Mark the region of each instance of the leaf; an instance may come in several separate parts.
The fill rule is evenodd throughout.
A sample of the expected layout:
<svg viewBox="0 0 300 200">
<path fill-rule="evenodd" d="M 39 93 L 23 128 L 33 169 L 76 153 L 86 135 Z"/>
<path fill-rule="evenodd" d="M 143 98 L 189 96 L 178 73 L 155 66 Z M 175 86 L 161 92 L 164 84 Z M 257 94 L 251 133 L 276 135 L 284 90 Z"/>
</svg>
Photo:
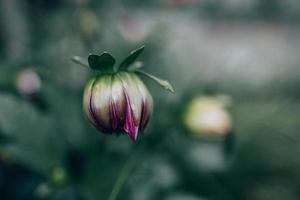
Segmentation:
<svg viewBox="0 0 300 200">
<path fill-rule="evenodd" d="M 128 67 L 127 69 L 130 71 L 135 71 L 144 67 L 144 66 L 143 62 L 139 61 L 136 61 L 138 62 L 135 62 L 129 66 Z"/>
<path fill-rule="evenodd" d="M 112 71 L 113 69 L 113 67 L 116 61 L 115 60 L 113 57 L 113 56 L 106 52 L 103 53 L 103 54 L 99 56 L 100 55 L 89 55 L 88 59 L 89 67 L 95 70 L 106 71 Z"/>
<path fill-rule="evenodd" d="M 143 46 L 131 52 L 129 56 L 123 61 L 122 62 L 120 65 L 120 69 L 125 69 L 132 64 L 133 64 L 138 57 L 143 51 L 145 47 L 146 46 Z"/>
<path fill-rule="evenodd" d="M 148 77 L 149 78 L 153 80 L 165 89 L 173 93 L 175 92 L 175 91 L 172 85 L 166 80 L 161 79 L 153 75 L 148 73 L 141 70 L 137 70 L 134 72 L 136 72 Z"/>
<path fill-rule="evenodd" d="M 59 164 L 64 157 L 65 144 L 62 140 L 62 137 L 59 131 L 57 131 L 59 126 L 52 114 L 46 115 L 35 109 L 33 105 L 12 95 L 0 94 L 0 123 L 2 134 L 8 139 L 1 150 L 11 159 L 18 163 L 41 173 L 47 173 L 54 166 Z"/>
<path fill-rule="evenodd" d="M 85 67 L 89 67 L 89 65 L 87 61 L 83 58 L 78 56 L 74 56 L 70 59 L 77 64 L 81 65 Z"/>
</svg>

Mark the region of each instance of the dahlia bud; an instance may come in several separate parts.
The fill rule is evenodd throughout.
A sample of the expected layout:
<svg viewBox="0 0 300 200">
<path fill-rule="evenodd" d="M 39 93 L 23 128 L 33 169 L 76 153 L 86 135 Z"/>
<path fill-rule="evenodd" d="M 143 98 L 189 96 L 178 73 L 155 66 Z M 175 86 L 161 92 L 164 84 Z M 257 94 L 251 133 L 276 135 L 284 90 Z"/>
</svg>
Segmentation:
<svg viewBox="0 0 300 200">
<path fill-rule="evenodd" d="M 16 85 L 18 90 L 20 94 L 26 97 L 32 97 L 36 95 L 40 92 L 41 86 L 41 81 L 39 76 L 34 70 L 30 69 L 24 69 L 18 73 L 16 80 Z"/>
<path fill-rule="evenodd" d="M 93 78 L 87 85 L 84 92 L 84 101 L 83 105 L 85 113 L 94 126 L 103 132 L 107 133 L 118 132 L 124 132 L 128 133 L 132 140 L 136 140 L 139 131 L 143 131 L 148 123 L 152 111 L 153 105 L 152 97 L 145 85 L 137 75 L 131 72 L 118 72 L 120 73 L 104 75 L 97 78 Z"/>
<path fill-rule="evenodd" d="M 142 65 L 134 65 L 135 60 L 143 50 L 143 47 L 134 51 L 122 62 L 118 68 L 113 67 L 115 62 L 114 58 L 108 53 L 104 53 L 100 56 L 96 55 L 90 55 L 88 59 L 88 64 L 90 68 L 100 71 L 100 74 L 90 80 L 85 87 L 83 101 L 83 109 L 89 121 L 99 130 L 104 133 L 127 133 L 133 141 L 137 141 L 138 133 L 143 131 L 147 125 L 151 115 L 153 107 L 153 103 L 152 96 L 143 82 L 139 77 L 138 74 L 144 75 L 152 79 L 162 86 L 166 89 L 173 91 L 172 86 L 166 81 L 149 74 L 138 69 Z M 80 57 L 73 57 L 73 60 L 78 63 L 83 65 L 87 65 Z"/>
<path fill-rule="evenodd" d="M 201 136 L 202 134 L 211 135 L 225 135 L 229 133 L 232 127 L 232 120 L 230 115 L 225 106 L 229 103 L 229 99 L 224 96 L 217 96 L 215 97 L 211 96 L 195 97 L 188 105 L 184 117 L 184 122 L 187 128 L 196 135 Z"/>
</svg>

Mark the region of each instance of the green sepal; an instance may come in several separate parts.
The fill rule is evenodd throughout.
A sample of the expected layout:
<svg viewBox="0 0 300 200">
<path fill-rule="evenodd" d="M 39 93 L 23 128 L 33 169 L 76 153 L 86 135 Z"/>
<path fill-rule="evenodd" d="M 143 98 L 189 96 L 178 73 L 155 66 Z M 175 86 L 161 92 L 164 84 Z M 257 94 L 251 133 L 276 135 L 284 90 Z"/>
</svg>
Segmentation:
<svg viewBox="0 0 300 200">
<path fill-rule="evenodd" d="M 129 56 L 122 61 L 119 67 L 119 69 L 123 70 L 128 68 L 129 66 L 133 64 L 138 57 L 143 51 L 145 47 L 146 46 L 143 46 L 131 52 Z"/>
<path fill-rule="evenodd" d="M 140 61 L 137 61 L 133 63 L 129 66 L 128 66 L 127 70 L 130 71 L 135 71 L 140 69 L 144 67 L 144 63 Z"/>
<path fill-rule="evenodd" d="M 113 67 L 116 61 L 115 60 L 113 56 L 106 52 L 104 52 L 104 53 L 99 56 L 100 55 L 92 55 L 94 54 L 89 55 L 88 59 L 89 67 L 94 70 L 98 70 L 104 72 L 111 72 L 113 71 Z"/>
<path fill-rule="evenodd" d="M 153 80 L 158 84 L 164 88 L 165 89 L 173 93 L 175 92 L 175 91 L 172 85 L 166 80 L 161 79 L 153 75 L 148 73 L 141 70 L 135 70 L 135 72 L 148 77 L 149 78 Z"/>
<path fill-rule="evenodd" d="M 86 59 L 83 58 L 78 56 L 74 56 L 70 59 L 77 64 L 78 64 L 84 67 L 88 67 L 89 69 L 89 65 Z"/>
</svg>

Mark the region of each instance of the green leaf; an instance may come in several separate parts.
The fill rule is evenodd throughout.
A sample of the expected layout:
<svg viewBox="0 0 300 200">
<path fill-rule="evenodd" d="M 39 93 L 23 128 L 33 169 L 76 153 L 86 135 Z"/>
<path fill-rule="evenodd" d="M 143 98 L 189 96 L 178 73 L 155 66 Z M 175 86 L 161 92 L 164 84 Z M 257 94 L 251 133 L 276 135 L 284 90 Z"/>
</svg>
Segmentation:
<svg viewBox="0 0 300 200">
<path fill-rule="evenodd" d="M 116 61 L 115 60 L 109 53 L 105 52 L 103 54 L 99 56 L 100 55 L 89 55 L 88 60 L 88 61 L 90 68 L 91 68 L 95 70 L 106 71 L 113 71 L 113 67 Z"/>
<path fill-rule="evenodd" d="M 2 133 L 8 140 L 1 150 L 7 157 L 15 162 L 25 166 L 40 173 L 47 173 L 52 167 L 57 165 L 64 159 L 65 143 L 62 139 L 61 132 L 57 131 L 60 126 L 52 113 L 47 114 L 39 112 L 32 104 L 14 96 L 16 95 L 0 94 L 0 124 Z M 54 101 L 58 101 L 57 97 Z"/>
<path fill-rule="evenodd" d="M 134 63 L 135 61 L 138 57 L 143 51 L 145 47 L 146 46 L 143 46 L 131 52 L 129 56 L 126 58 L 125 59 L 120 65 L 120 69 L 125 69 Z"/>
<path fill-rule="evenodd" d="M 144 63 L 140 61 L 136 61 L 138 62 L 135 62 L 129 66 L 128 67 L 127 69 L 130 71 L 135 71 L 140 69 L 144 67 Z"/>
<path fill-rule="evenodd" d="M 149 78 L 153 80 L 165 89 L 173 93 L 175 92 L 175 91 L 172 85 L 166 80 L 161 79 L 153 75 L 148 73 L 141 70 L 137 70 L 134 72 L 136 72 L 148 77 Z"/>
<path fill-rule="evenodd" d="M 89 67 L 89 65 L 87 61 L 83 58 L 78 56 L 74 56 L 70 59 L 77 64 L 81 65 L 85 67 Z"/>
</svg>

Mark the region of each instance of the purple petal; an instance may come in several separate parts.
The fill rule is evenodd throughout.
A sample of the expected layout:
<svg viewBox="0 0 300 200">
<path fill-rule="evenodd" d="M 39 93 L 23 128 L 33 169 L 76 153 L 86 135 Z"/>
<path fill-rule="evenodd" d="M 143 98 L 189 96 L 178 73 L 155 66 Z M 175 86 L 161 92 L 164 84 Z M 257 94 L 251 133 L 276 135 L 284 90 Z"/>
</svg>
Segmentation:
<svg viewBox="0 0 300 200">
<path fill-rule="evenodd" d="M 143 100 L 142 107 L 142 111 L 140 123 L 140 131 L 143 131 L 147 125 L 149 121 L 151 115 L 151 111 L 148 106 L 147 103 L 149 103 L 145 100 L 144 102 Z"/>
<path fill-rule="evenodd" d="M 86 116 L 89 121 L 90 121 L 96 128 L 97 124 L 93 116 L 92 115 L 90 108 L 91 96 L 91 92 L 93 84 L 95 80 L 96 79 L 91 79 L 87 84 L 84 90 L 83 107 L 83 109 Z"/>
<path fill-rule="evenodd" d="M 104 124 L 102 124 L 99 118 L 98 119 L 96 112 L 95 114 L 95 109 L 93 105 L 93 95 L 91 95 L 89 106 L 89 111 L 94 120 L 94 121 L 96 124 L 96 129 L 97 127 L 100 131 L 104 132 L 108 132 L 108 129 L 105 128 Z"/>
<path fill-rule="evenodd" d="M 117 109 L 117 107 L 113 101 L 111 104 L 111 121 L 112 125 L 111 123 L 112 128 L 114 131 L 117 130 L 118 126 L 119 119 Z"/>
<path fill-rule="evenodd" d="M 115 130 L 115 127 L 117 131 L 122 131 L 122 129 L 124 122 L 125 116 L 126 100 L 125 102 L 124 88 L 122 82 L 118 77 L 119 76 L 113 76 L 111 90 L 111 100 L 112 102 L 111 107 L 111 111 L 112 115 L 111 117 L 114 128 Z"/>
<path fill-rule="evenodd" d="M 126 101 L 124 92 L 125 93 L 126 92 L 128 101 L 130 105 L 133 119 L 135 124 L 138 125 L 139 125 L 141 117 L 142 99 L 141 93 L 140 93 L 137 82 L 134 79 L 135 75 L 134 74 L 130 74 L 127 72 L 120 72 L 119 75 L 120 79 L 122 80 L 123 86 L 122 85 L 123 89 L 122 89 L 124 96 L 124 101 L 123 99 L 124 105 L 124 109 L 126 106 Z M 126 113 L 126 110 L 124 110 L 124 113 Z"/>
<path fill-rule="evenodd" d="M 126 91 L 126 89 L 124 89 L 126 105 L 125 114 L 125 120 L 124 127 L 123 127 L 125 132 L 127 132 L 133 141 L 135 141 L 137 140 L 139 125 L 136 125 L 134 122 L 134 118 L 132 109 L 130 103 L 128 95 Z"/>
<path fill-rule="evenodd" d="M 148 122 L 152 113 L 153 105 L 153 100 L 151 95 L 147 88 L 141 80 L 137 76 L 133 76 L 134 79 L 137 84 L 140 96 L 142 99 L 141 105 L 141 109 L 139 129 L 141 131 L 143 131 L 147 125 Z"/>
<path fill-rule="evenodd" d="M 104 131 L 105 132 L 112 132 L 111 119 L 111 80 L 110 76 L 105 76 L 100 79 L 96 80 L 96 81 L 93 86 L 92 90 L 92 94 L 90 104 L 90 110 L 92 115 L 95 120 L 99 125 L 99 129 Z"/>
</svg>

